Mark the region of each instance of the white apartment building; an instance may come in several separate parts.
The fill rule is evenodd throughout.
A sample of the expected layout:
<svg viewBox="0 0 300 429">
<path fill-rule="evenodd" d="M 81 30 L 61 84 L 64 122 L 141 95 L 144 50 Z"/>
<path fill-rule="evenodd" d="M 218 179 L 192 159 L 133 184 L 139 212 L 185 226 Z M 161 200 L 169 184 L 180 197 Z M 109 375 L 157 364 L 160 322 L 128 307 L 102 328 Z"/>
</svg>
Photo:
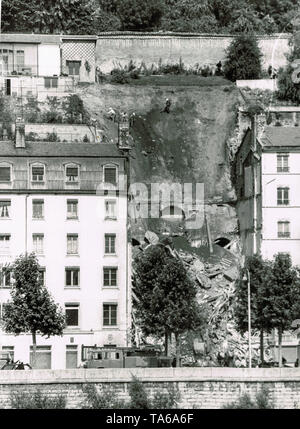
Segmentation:
<svg viewBox="0 0 300 429">
<path fill-rule="evenodd" d="M 254 140 L 254 134 L 252 130 L 248 131 L 237 154 L 237 169 L 238 211 L 240 223 L 240 231 L 246 255 L 260 252 L 264 259 L 272 259 L 278 253 L 290 253 L 293 265 L 300 265 L 300 134 L 300 129 L 296 127 L 267 126 L 260 139 Z"/>
<path fill-rule="evenodd" d="M 17 147 L 11 142 L 0 142 L 0 262 L 2 266 L 13 261 L 20 254 L 33 251 L 37 254 L 43 273 L 44 282 L 55 300 L 65 310 L 67 326 L 62 337 L 37 337 L 38 354 L 37 363 L 39 368 L 61 369 L 78 367 L 81 362 L 81 345 L 99 345 L 130 346 L 129 330 L 131 321 L 130 248 L 127 237 L 127 189 L 121 183 L 127 168 L 127 157 L 112 144 L 68 143 L 27 143 L 25 147 Z M 32 339 L 30 334 L 15 336 L 0 331 L 0 349 L 10 351 L 16 361 L 30 362 Z M 6 301 L 10 299 L 11 278 L 9 274 L 0 277 L 0 316 Z"/>
</svg>

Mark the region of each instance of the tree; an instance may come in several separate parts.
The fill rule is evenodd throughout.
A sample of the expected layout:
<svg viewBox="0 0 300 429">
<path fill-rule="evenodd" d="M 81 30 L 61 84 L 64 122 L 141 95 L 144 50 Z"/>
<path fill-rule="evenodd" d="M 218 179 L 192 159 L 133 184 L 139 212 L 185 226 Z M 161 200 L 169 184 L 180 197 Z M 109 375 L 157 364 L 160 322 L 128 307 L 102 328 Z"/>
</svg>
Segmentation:
<svg viewBox="0 0 300 429">
<path fill-rule="evenodd" d="M 261 64 L 261 52 L 258 46 L 257 40 L 252 36 L 247 34 L 243 34 L 236 37 L 232 42 L 227 50 L 224 66 L 224 73 L 227 78 L 233 81 L 240 79 L 259 79 L 262 69 Z"/>
<path fill-rule="evenodd" d="M 270 262 L 264 260 L 258 255 L 246 258 L 245 269 L 249 271 L 250 277 L 250 291 L 251 313 L 251 328 L 260 332 L 260 358 L 262 363 L 264 360 L 264 332 L 270 333 L 273 327 L 272 320 L 271 320 L 266 312 L 266 307 L 269 303 L 270 293 L 268 280 L 271 275 L 271 271 L 272 267 Z M 244 333 L 248 331 L 248 282 L 243 280 L 243 272 L 242 275 L 238 282 L 236 290 L 235 319 L 239 332 Z"/>
<path fill-rule="evenodd" d="M 300 64 L 297 63 L 296 60 L 300 60 L 300 39 L 299 35 L 300 33 L 296 33 L 293 38 L 291 42 L 292 46 L 293 46 L 292 51 L 288 57 L 288 65 L 284 68 L 280 68 L 278 74 L 278 88 L 277 95 L 278 99 L 282 100 L 289 101 L 298 105 L 300 104 Z"/>
<path fill-rule="evenodd" d="M 116 13 L 121 22 L 122 30 L 148 30 L 153 28 L 158 27 L 161 18 L 163 14 L 163 5 L 162 0 L 117 0 Z"/>
<path fill-rule="evenodd" d="M 37 259 L 34 253 L 19 256 L 9 268 L 14 279 L 11 291 L 11 300 L 6 305 L 3 316 L 3 325 L 5 332 L 17 335 L 24 333 L 31 333 L 33 345 L 32 362 L 33 369 L 36 365 L 36 335 L 39 334 L 48 338 L 55 335 L 62 335 L 65 324 L 65 317 L 62 311 L 54 301 L 49 292 L 43 284 L 40 272 L 40 267 Z"/>
<path fill-rule="evenodd" d="M 166 248 L 162 246 L 150 246 L 137 258 L 134 264 L 135 274 L 135 291 L 138 301 L 135 305 L 135 312 L 138 323 L 142 331 L 146 335 L 154 335 L 158 337 L 165 335 L 166 340 L 165 345 L 167 355 L 168 351 L 168 344 L 167 339 L 170 334 L 175 334 L 176 344 L 176 359 L 177 365 L 179 365 L 180 355 L 180 338 L 181 334 L 189 330 L 196 330 L 203 322 L 202 310 L 196 300 L 197 288 L 190 279 L 182 262 L 178 259 L 171 256 Z"/>
<path fill-rule="evenodd" d="M 290 328 L 293 320 L 298 319 L 300 314 L 300 286 L 299 269 L 292 266 L 291 258 L 289 254 L 277 254 L 272 265 L 272 270 L 271 275 L 268 279 L 267 283 L 267 287 L 269 291 L 268 305 L 264 308 L 265 317 L 269 319 L 274 327 L 278 329 L 279 363 L 280 368 L 282 365 L 282 335 L 283 331 Z"/>
<path fill-rule="evenodd" d="M 88 1 L 89 0 L 31 0 L 30 2 L 23 0 L 3 0 L 2 5 L 2 27 L 4 31 L 17 32 L 55 33 L 76 34 L 89 34 L 94 33 L 92 10 Z"/>
</svg>

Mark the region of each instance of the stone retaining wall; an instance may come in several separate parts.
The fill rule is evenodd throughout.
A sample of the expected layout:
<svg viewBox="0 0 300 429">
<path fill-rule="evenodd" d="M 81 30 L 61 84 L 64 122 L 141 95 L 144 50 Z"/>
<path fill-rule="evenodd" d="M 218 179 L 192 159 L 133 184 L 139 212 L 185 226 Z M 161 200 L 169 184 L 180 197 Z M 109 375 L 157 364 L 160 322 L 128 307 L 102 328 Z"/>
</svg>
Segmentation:
<svg viewBox="0 0 300 429">
<path fill-rule="evenodd" d="M 90 369 L 58 370 L 8 371 L 0 371 L 0 408 L 10 408 L 10 396 L 12 392 L 32 392 L 38 389 L 50 396 L 63 395 L 67 397 L 67 408 L 79 408 L 85 397 L 82 388 L 88 383 L 93 383 L 98 388 L 109 385 L 120 399 L 129 399 L 128 388 L 133 374 L 145 383 L 145 387 L 150 398 L 155 392 L 172 386 L 180 392 L 179 408 L 221 408 L 226 404 L 235 400 L 243 393 L 247 392 L 253 397 L 264 385 L 268 388 L 275 403 L 276 408 L 296 408 L 300 406 L 300 368 L 249 369 L 227 368 L 135 368 L 133 369 L 110 369 L 94 370 Z"/>
</svg>

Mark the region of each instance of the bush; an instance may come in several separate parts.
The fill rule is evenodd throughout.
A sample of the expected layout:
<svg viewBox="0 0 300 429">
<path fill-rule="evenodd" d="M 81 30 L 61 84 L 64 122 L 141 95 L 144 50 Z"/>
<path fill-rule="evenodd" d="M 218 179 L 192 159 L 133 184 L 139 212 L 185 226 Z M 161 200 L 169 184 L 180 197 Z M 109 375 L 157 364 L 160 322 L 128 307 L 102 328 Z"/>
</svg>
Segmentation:
<svg viewBox="0 0 300 429">
<path fill-rule="evenodd" d="M 151 408 L 151 405 L 143 384 L 139 379 L 134 376 L 133 375 L 133 379 L 129 387 L 129 394 L 131 399 L 130 402 L 130 407 L 128 408 L 137 409 L 147 409 Z"/>
<path fill-rule="evenodd" d="M 88 409 L 109 409 L 126 408 L 126 403 L 115 398 L 115 393 L 111 390 L 107 388 L 102 389 L 101 393 L 98 392 L 95 385 L 90 384 L 83 386 L 83 391 L 86 395 L 86 399 L 82 404 L 81 408 Z"/>
<path fill-rule="evenodd" d="M 28 393 L 24 392 L 20 393 L 13 392 L 10 396 L 10 403 L 12 408 L 17 409 L 66 409 L 66 399 L 63 395 L 58 395 L 51 398 L 44 394 L 42 394 L 40 390 L 36 390 L 36 391 L 32 393 Z"/>
<path fill-rule="evenodd" d="M 125 70 L 114 68 L 111 72 L 111 76 L 112 74 L 110 81 L 113 83 L 125 84 L 129 82 L 129 78 L 127 73 Z"/>
<path fill-rule="evenodd" d="M 261 65 L 261 57 L 262 55 L 256 39 L 252 36 L 247 34 L 243 34 L 236 37 L 232 42 L 227 50 L 224 66 L 224 71 L 225 77 L 232 81 L 235 81 L 239 79 L 259 79 L 262 70 Z"/>
<path fill-rule="evenodd" d="M 225 409 L 271 409 L 275 408 L 273 403 L 271 400 L 270 396 L 270 392 L 266 388 L 262 388 L 261 391 L 256 394 L 254 402 L 248 393 L 243 394 L 236 402 L 233 402 L 228 404 L 223 407 Z"/>
</svg>

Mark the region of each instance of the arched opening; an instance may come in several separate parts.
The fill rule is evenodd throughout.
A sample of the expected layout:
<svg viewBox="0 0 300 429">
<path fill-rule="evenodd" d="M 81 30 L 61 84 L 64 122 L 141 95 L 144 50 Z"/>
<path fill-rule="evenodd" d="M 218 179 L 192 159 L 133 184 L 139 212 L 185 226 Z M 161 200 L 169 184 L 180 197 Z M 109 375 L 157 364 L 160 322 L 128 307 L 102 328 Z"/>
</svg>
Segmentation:
<svg viewBox="0 0 300 429">
<path fill-rule="evenodd" d="M 215 240 L 214 239 L 214 244 L 216 244 L 220 246 L 220 247 L 224 247 L 228 245 L 230 242 L 231 241 L 227 238 L 223 237 L 220 237 Z"/>
</svg>

